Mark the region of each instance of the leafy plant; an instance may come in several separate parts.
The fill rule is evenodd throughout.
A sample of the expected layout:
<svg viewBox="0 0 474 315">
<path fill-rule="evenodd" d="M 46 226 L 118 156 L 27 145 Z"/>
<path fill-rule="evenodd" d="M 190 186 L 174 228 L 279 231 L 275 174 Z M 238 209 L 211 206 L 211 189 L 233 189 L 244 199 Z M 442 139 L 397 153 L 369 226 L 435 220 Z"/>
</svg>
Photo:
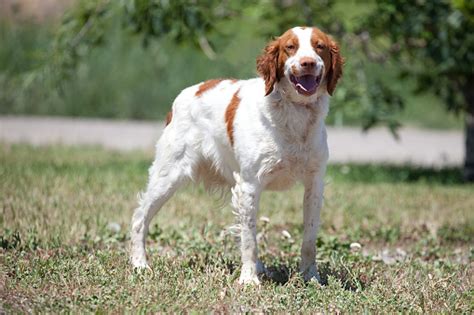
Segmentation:
<svg viewBox="0 0 474 315">
<path fill-rule="evenodd" d="M 393 56 L 399 65 L 401 78 L 411 77 L 416 79 L 417 85 L 417 91 L 433 91 L 443 99 L 448 111 L 466 112 L 466 155 L 464 171 L 465 180 L 474 180 L 474 29 L 474 7 L 470 1 L 449 1 L 445 0 L 423 1 L 395 0 L 397 1 L 382 0 L 377 2 L 376 10 L 367 19 L 366 26 L 378 42 L 384 51 Z"/>
</svg>

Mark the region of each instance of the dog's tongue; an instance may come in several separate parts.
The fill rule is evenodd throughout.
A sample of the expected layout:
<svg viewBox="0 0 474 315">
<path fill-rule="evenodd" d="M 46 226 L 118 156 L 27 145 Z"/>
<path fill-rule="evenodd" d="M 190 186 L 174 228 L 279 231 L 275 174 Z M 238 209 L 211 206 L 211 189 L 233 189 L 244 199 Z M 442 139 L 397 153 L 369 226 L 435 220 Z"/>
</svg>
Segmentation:
<svg viewBox="0 0 474 315">
<path fill-rule="evenodd" d="M 297 78 L 296 77 L 297 85 L 296 83 L 297 86 L 305 91 L 311 91 L 315 89 L 317 84 L 317 79 L 315 76 L 311 75 L 304 75 Z"/>
</svg>

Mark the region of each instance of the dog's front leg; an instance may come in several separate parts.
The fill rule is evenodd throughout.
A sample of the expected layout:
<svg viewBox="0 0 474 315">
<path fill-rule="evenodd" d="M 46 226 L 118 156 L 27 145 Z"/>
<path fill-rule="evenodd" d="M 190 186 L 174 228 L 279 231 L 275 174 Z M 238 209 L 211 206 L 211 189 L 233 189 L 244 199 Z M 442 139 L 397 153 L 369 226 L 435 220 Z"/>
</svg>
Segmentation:
<svg viewBox="0 0 474 315">
<path fill-rule="evenodd" d="M 232 190 L 232 202 L 235 212 L 238 217 L 241 237 L 241 255 L 242 265 L 241 274 L 239 280 L 239 284 L 260 284 L 257 274 L 261 268 L 258 258 L 258 253 L 256 235 L 256 220 L 261 190 L 259 185 L 243 179 L 237 174 L 233 174 L 236 180 L 236 184 Z"/>
<path fill-rule="evenodd" d="M 305 281 L 314 280 L 320 281 L 319 275 L 317 270 L 315 258 L 316 258 L 316 238 L 320 222 L 320 211 L 322 206 L 324 185 L 325 166 L 314 173 L 308 176 L 305 181 L 304 206 L 304 233 L 301 251 L 301 256 L 300 271 L 303 276 Z"/>
</svg>

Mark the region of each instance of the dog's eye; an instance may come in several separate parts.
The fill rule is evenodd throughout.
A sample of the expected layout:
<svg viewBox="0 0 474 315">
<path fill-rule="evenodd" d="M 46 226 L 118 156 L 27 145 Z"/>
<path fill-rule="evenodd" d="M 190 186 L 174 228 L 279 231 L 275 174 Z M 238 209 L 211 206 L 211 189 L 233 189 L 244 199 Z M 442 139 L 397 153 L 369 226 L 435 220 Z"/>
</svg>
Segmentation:
<svg viewBox="0 0 474 315">
<path fill-rule="evenodd" d="M 295 48 L 295 46 L 291 44 L 287 45 L 286 44 L 286 49 L 289 50 L 294 50 Z"/>
<path fill-rule="evenodd" d="M 318 43 L 316 46 L 317 49 L 324 49 L 325 47 L 322 43 Z"/>
</svg>

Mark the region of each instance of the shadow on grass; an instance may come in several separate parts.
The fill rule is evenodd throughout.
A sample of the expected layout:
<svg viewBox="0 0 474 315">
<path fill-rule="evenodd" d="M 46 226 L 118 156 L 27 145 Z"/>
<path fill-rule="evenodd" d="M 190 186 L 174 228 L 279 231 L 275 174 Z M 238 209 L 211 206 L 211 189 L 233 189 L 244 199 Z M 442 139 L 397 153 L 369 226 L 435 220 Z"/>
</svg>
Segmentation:
<svg viewBox="0 0 474 315">
<path fill-rule="evenodd" d="M 332 278 L 340 283 L 342 288 L 349 291 L 364 290 L 369 281 L 362 276 L 356 277 L 350 274 L 350 273 L 345 267 L 341 266 L 336 268 L 328 263 L 319 263 L 318 268 L 320 276 L 320 284 L 324 286 L 329 285 L 329 279 Z M 295 271 L 291 271 L 289 267 L 285 265 L 276 265 L 267 267 L 265 275 L 263 276 L 263 280 L 275 283 L 281 285 L 283 285 L 290 281 L 291 276 Z"/>
<path fill-rule="evenodd" d="M 336 181 L 348 181 L 374 183 L 378 183 L 385 182 L 389 183 L 408 182 L 434 183 L 439 184 L 464 184 L 461 169 L 452 167 L 443 169 L 409 166 L 377 165 L 371 165 L 367 164 L 363 165 L 351 164 L 346 165 L 338 164 L 328 166 L 327 176 Z"/>
</svg>

